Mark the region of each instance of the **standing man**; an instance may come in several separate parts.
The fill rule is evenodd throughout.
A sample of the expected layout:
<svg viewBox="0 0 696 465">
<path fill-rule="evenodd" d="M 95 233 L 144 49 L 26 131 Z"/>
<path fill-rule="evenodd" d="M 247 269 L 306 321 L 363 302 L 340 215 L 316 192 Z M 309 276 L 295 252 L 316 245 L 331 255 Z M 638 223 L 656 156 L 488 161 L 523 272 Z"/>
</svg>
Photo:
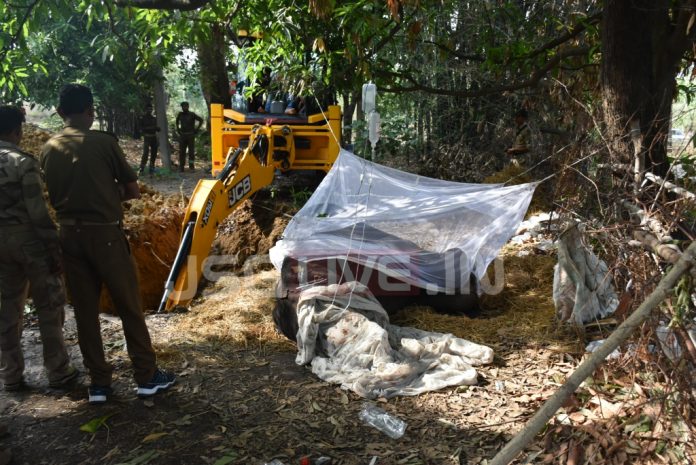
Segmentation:
<svg viewBox="0 0 696 465">
<path fill-rule="evenodd" d="M 143 154 L 138 175 L 142 177 L 148 158 L 148 151 L 149 153 L 149 174 L 151 178 L 154 173 L 154 166 L 157 155 L 158 145 L 158 141 L 157 134 L 160 130 L 156 118 L 152 113 L 152 105 L 148 103 L 145 107 L 145 112 L 140 119 L 140 126 L 143 136 Z"/>
<path fill-rule="evenodd" d="M 49 386 L 56 388 L 68 387 L 78 376 L 78 371 L 71 365 L 64 341 L 63 332 L 65 296 L 61 278 L 60 251 L 56 227 L 49 216 L 44 197 L 38 160 L 30 154 L 21 151 L 18 147 L 23 134 L 21 125 L 25 120 L 23 112 L 19 108 L 10 106 L 0 106 L 0 377 L 6 391 L 17 391 L 25 387 L 23 379 L 24 363 L 20 340 L 23 327 L 23 316 L 28 288 L 36 308 L 43 349 L 43 360 L 48 376 Z"/>
<path fill-rule="evenodd" d="M 527 123 L 528 117 L 528 113 L 526 109 L 520 109 L 515 113 L 514 118 L 516 126 L 516 134 L 512 146 L 505 151 L 509 155 L 522 155 L 528 153 L 530 149 L 529 147 L 531 138 L 531 131 Z M 515 158 L 513 158 L 513 164 L 519 164 Z"/>
<path fill-rule="evenodd" d="M 188 149 L 188 162 L 190 170 L 194 170 L 195 148 L 195 136 L 200 129 L 203 123 L 203 119 L 193 112 L 189 111 L 189 102 L 181 102 L 182 111 L 177 114 L 176 121 L 176 129 L 180 139 L 179 162 L 179 171 L 183 173 L 186 160 L 186 152 Z M 198 123 L 196 127 L 196 122 Z"/>
<path fill-rule="evenodd" d="M 138 395 L 142 397 L 153 395 L 172 386 L 175 381 L 175 376 L 157 368 L 156 359 L 143 313 L 135 265 L 127 239 L 121 227 L 123 216 L 121 201 L 140 197 L 136 174 L 127 163 L 115 137 L 108 133 L 90 130 L 94 117 L 93 97 L 89 88 L 78 84 L 68 84 L 61 89 L 58 112 L 64 121 L 64 129 L 49 140 L 43 148 L 41 160 L 50 199 L 58 218 L 67 285 L 73 300 L 80 348 L 92 382 L 88 389 L 89 402 L 93 404 L 104 403 L 112 393 L 111 385 L 112 367 L 105 360 L 99 322 L 99 303 L 102 284 L 107 287 L 122 322 L 129 356 L 133 365 Z"/>
</svg>

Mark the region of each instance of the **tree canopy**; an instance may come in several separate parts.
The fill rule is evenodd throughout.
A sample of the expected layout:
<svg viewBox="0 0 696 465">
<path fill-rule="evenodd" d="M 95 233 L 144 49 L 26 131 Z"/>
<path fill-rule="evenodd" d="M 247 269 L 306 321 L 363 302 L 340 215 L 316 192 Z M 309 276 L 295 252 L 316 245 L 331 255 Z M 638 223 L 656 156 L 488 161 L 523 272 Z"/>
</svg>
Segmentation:
<svg viewBox="0 0 696 465">
<path fill-rule="evenodd" d="M 563 1 L 444 2 L 432 0 L 314 0 L 305 4 L 283 0 L 113 0 L 69 2 L 64 0 L 20 0 L 0 5 L 0 13 L 5 19 L 0 27 L 0 93 L 5 101 L 24 99 L 50 106 L 59 83 L 75 80 L 94 86 L 107 109 L 129 108 L 146 98 L 155 77 L 152 66 L 167 66 L 183 53 L 197 52 L 197 72 L 207 103 L 220 102 L 229 105 L 229 80 L 247 77 L 252 83 L 264 66 L 272 67 L 278 79 L 287 89 L 312 95 L 332 94 L 342 98 L 348 127 L 360 100 L 360 85 L 372 79 L 382 92 L 393 95 L 389 104 L 402 114 L 412 114 L 434 139 L 450 143 L 463 135 L 486 143 L 504 116 L 520 105 L 537 111 L 559 131 L 574 131 L 580 122 L 567 110 L 578 104 L 606 110 L 624 114 L 617 128 L 617 140 L 636 108 L 608 98 L 613 87 L 630 75 L 638 83 L 637 72 L 664 91 L 662 101 L 671 101 L 679 92 L 691 98 L 695 88 L 688 82 L 676 85 L 676 76 L 693 71 L 696 34 L 695 19 L 696 0 L 632 2 L 620 8 L 621 2 Z M 659 144 L 665 137 L 665 105 L 651 107 L 642 106 L 645 135 Z M 233 76 L 241 45 L 249 76 Z M 239 34 L 244 29 L 260 37 L 250 44 Z M 630 14 L 638 21 L 627 29 L 621 21 Z M 654 163 L 664 163 L 664 154 L 656 149 Z M 656 89 L 644 89 L 645 95 L 655 95 Z M 645 100 L 634 92 L 633 102 Z M 647 121 L 664 121 L 655 127 Z M 618 17 L 611 12 L 623 7 Z"/>
</svg>

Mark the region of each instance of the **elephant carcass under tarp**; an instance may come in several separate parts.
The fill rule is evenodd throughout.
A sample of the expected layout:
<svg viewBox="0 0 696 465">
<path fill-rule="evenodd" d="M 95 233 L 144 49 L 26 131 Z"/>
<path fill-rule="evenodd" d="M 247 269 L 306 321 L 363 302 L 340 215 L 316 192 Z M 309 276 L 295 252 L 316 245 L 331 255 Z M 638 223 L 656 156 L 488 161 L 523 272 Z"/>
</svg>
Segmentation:
<svg viewBox="0 0 696 465">
<path fill-rule="evenodd" d="M 313 285 L 326 285 L 354 281 L 364 283 L 388 311 L 417 300 L 452 312 L 477 300 L 478 284 L 503 245 L 507 242 L 523 219 L 537 183 L 506 186 L 495 184 L 468 184 L 434 179 L 389 168 L 363 159 L 343 149 L 332 168 L 302 209 L 295 215 L 286 228 L 282 237 L 270 251 L 271 262 L 282 273 L 278 296 L 295 302 L 301 290 Z"/>
</svg>

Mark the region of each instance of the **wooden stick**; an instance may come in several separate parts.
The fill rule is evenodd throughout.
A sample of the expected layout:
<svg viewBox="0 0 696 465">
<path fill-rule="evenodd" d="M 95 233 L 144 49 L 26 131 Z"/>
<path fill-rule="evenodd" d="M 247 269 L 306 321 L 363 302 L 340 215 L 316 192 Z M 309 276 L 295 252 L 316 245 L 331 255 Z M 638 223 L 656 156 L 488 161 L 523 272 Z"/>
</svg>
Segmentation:
<svg viewBox="0 0 696 465">
<path fill-rule="evenodd" d="M 670 182 L 665 180 L 658 176 L 650 172 L 645 172 L 645 178 L 656 184 L 660 184 L 664 185 L 664 188 L 681 196 L 688 199 L 692 200 L 696 200 L 696 194 L 689 191 Z"/>
<path fill-rule="evenodd" d="M 652 216 L 647 212 L 636 205 L 627 200 L 622 201 L 623 206 L 630 213 L 632 221 L 633 222 L 640 225 L 644 225 L 652 231 L 657 236 L 659 240 L 664 242 L 673 240 L 669 233 L 659 220 Z"/>
<path fill-rule="evenodd" d="M 631 127 L 630 132 L 634 149 L 634 195 L 638 195 L 640 192 L 645 162 L 644 161 L 645 155 L 642 149 L 643 141 L 640 128 L 640 121 L 637 119 L 632 119 L 630 123 Z"/>
<path fill-rule="evenodd" d="M 490 465 L 507 465 L 517 456 L 545 425 L 548 421 L 585 379 L 592 375 L 599 365 L 603 363 L 607 356 L 629 337 L 650 315 L 651 311 L 663 300 L 668 296 L 679 279 L 694 263 L 696 255 L 696 242 L 693 242 L 668 274 L 664 276 L 656 288 L 640 306 L 607 338 L 605 342 L 582 363 L 568 379 L 564 385 L 542 406 L 522 430 L 491 460 Z"/>
</svg>

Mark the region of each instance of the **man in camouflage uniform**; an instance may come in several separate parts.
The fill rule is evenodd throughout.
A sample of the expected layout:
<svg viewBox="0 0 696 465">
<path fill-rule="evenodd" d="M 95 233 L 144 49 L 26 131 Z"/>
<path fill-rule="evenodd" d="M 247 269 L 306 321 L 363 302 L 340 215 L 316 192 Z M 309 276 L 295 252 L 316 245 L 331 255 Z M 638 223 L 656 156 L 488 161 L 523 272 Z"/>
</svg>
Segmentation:
<svg viewBox="0 0 696 465">
<path fill-rule="evenodd" d="M 50 201 L 54 208 L 60 225 L 60 243 L 62 248 L 67 284 L 75 311 L 79 343 L 85 365 L 91 377 L 91 384 L 88 389 L 89 403 L 96 404 L 105 403 L 111 394 L 112 368 L 105 358 L 100 330 L 99 307 L 101 287 L 105 285 L 121 318 L 129 356 L 132 362 L 139 396 L 149 396 L 169 388 L 175 381 L 175 376 L 157 368 L 154 352 L 142 308 L 135 264 L 128 242 L 122 228 L 123 211 L 121 201 L 140 197 L 136 174 L 128 164 L 114 134 L 90 130 L 94 117 L 93 95 L 88 87 L 70 83 L 61 90 L 58 111 L 66 126 L 43 146 L 41 161 Z"/>
<path fill-rule="evenodd" d="M 78 376 L 78 371 L 71 365 L 64 341 L 63 331 L 65 297 L 61 277 L 58 237 L 55 225 L 49 216 L 43 195 L 39 163 L 32 155 L 21 151 L 17 146 L 22 138 L 23 113 L 18 107 L 0 106 L 0 377 L 6 391 L 15 391 L 26 387 L 23 380 L 24 362 L 20 340 L 23 327 L 22 320 L 28 288 L 37 312 L 43 349 L 43 362 L 48 374 L 49 386 L 57 388 L 68 387 Z"/>
<path fill-rule="evenodd" d="M 195 136 L 200 129 L 203 123 L 203 119 L 193 112 L 189 111 L 189 102 L 181 102 L 182 111 L 177 114 L 176 121 L 176 129 L 179 136 L 180 143 L 179 158 L 179 171 L 183 173 L 186 160 L 186 154 L 188 150 L 188 162 L 190 170 L 194 170 L 195 150 Z"/>
<path fill-rule="evenodd" d="M 139 122 L 141 131 L 143 136 L 143 153 L 139 171 L 139 175 L 143 174 L 146 165 L 148 161 L 148 153 L 149 155 L 149 174 L 151 178 L 154 173 L 154 166 L 157 155 L 158 143 L 157 132 L 161 130 L 157 125 L 156 117 L 152 113 L 152 107 L 149 103 L 145 108 L 145 112 L 141 117 Z"/>
<path fill-rule="evenodd" d="M 520 109 L 515 114 L 516 134 L 512 146 L 506 150 L 506 153 L 513 156 L 526 154 L 530 151 L 531 131 L 527 123 L 528 117 L 528 112 L 524 109 Z M 515 158 L 513 158 L 513 163 L 519 164 Z"/>
</svg>

